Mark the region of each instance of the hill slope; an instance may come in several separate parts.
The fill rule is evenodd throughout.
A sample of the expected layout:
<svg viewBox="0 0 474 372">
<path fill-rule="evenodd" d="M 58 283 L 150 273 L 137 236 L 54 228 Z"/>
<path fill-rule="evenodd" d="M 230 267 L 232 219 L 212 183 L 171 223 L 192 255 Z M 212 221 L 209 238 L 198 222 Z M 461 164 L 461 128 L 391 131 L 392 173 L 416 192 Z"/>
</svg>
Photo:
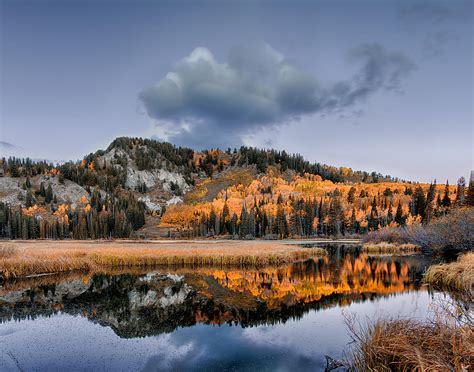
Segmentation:
<svg viewBox="0 0 474 372">
<path fill-rule="evenodd" d="M 328 235 L 364 233 L 391 224 L 402 224 L 428 220 L 450 208 L 456 201 L 456 188 L 432 185 L 414 185 L 374 172 L 370 173 L 308 162 L 300 156 L 274 150 L 262 150 L 244 147 L 238 149 L 197 151 L 147 139 L 122 137 L 114 140 L 108 148 L 88 155 L 80 162 L 55 165 L 23 159 L 3 159 L 1 165 L 3 175 L 0 179 L 0 236 L 11 238 L 101 238 L 139 236 L 149 237 L 230 235 L 244 238 Z"/>
</svg>

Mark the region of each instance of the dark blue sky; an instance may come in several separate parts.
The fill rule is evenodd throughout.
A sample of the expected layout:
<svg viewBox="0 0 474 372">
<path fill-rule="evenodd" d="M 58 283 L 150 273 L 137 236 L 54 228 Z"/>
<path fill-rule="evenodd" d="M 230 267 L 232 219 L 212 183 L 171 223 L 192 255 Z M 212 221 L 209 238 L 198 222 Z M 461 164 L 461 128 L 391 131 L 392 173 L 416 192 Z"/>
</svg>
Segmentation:
<svg viewBox="0 0 474 372">
<path fill-rule="evenodd" d="M 2 151 L 52 159 L 75 159 L 105 146 L 118 135 L 157 137 L 198 148 L 247 144 L 299 152 L 310 160 L 371 171 L 375 170 L 413 180 L 443 182 L 448 177 L 452 183 L 473 168 L 473 4 L 469 1 L 190 1 L 1 1 L 0 141 L 14 145 L 0 147 Z"/>
</svg>

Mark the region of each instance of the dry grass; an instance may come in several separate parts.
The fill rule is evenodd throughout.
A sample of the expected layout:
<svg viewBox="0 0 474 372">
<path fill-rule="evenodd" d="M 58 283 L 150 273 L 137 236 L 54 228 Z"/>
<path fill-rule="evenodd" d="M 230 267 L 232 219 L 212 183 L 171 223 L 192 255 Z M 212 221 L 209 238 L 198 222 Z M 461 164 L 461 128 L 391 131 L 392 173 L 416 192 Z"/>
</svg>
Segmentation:
<svg viewBox="0 0 474 372">
<path fill-rule="evenodd" d="M 457 291 L 465 291 L 467 292 L 472 291 L 472 287 L 474 286 L 474 251 L 460 256 L 456 262 L 445 264 L 434 265 L 429 267 L 425 274 L 424 281 L 435 286 Z"/>
<path fill-rule="evenodd" d="M 389 254 L 404 253 L 411 253 L 416 252 L 421 250 L 421 247 L 414 244 L 401 244 L 395 243 L 381 242 L 379 243 L 365 243 L 363 246 L 363 251 L 367 253 L 380 253 L 384 254 L 391 253 Z"/>
<path fill-rule="evenodd" d="M 144 267 L 164 265 L 171 266 L 254 266 L 277 265 L 326 254 L 325 250 L 320 248 L 304 248 L 285 245 L 277 242 L 255 241 L 224 241 L 220 242 L 198 241 L 161 241 L 147 242 L 125 241 L 16 241 L 7 244 L 14 249 L 10 255 L 0 256 L 0 277 L 7 278 L 22 277 L 35 274 L 64 272 L 76 270 L 96 270 L 109 267 Z"/>
<path fill-rule="evenodd" d="M 466 371 L 474 369 L 474 332 L 472 328 L 466 325 L 457 325 L 451 322 L 439 320 L 432 322 L 421 322 L 411 319 L 391 319 L 387 320 L 379 320 L 374 324 L 367 327 L 361 333 L 350 328 L 356 345 L 353 354 L 353 363 L 356 370 L 373 371 Z"/>
<path fill-rule="evenodd" d="M 15 248 L 11 245 L 7 244 L 4 244 L 0 245 L 0 259 L 10 257 L 15 253 Z"/>
</svg>

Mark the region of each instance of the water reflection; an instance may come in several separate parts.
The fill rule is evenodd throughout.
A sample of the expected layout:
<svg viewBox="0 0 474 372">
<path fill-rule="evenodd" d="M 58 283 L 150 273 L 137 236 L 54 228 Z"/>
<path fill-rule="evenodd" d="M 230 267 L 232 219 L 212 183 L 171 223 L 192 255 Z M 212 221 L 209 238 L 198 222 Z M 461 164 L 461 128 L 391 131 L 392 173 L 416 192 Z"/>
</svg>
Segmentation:
<svg viewBox="0 0 474 372">
<path fill-rule="evenodd" d="M 117 273 L 112 272 L 89 275 L 76 273 L 57 277 L 43 277 L 26 281 L 8 282 L 0 289 L 0 321 L 33 319 L 39 316 L 49 316 L 58 312 L 85 317 L 91 321 L 111 328 L 119 337 L 128 338 L 155 335 L 174 331 L 178 327 L 185 327 L 197 324 L 238 324 L 244 327 L 265 324 L 274 324 L 300 318 L 309 311 L 348 305 L 354 302 L 362 302 L 380 297 L 419 289 L 419 281 L 424 267 L 418 256 L 395 257 L 383 256 L 371 256 L 339 248 L 330 250 L 329 256 L 320 259 L 294 263 L 284 267 L 269 267 L 261 269 L 224 270 L 211 268 L 164 270 L 148 273 L 127 272 Z"/>
</svg>

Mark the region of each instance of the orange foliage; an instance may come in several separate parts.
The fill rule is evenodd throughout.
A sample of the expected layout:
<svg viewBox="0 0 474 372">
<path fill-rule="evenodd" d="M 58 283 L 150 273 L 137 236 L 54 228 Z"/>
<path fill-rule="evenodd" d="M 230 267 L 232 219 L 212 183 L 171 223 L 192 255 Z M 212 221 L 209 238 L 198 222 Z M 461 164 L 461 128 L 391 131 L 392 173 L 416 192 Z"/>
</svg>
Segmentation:
<svg viewBox="0 0 474 372">
<path fill-rule="evenodd" d="M 168 226 L 190 227 L 202 213 L 208 214 L 213 209 L 220 214 L 225 203 L 227 203 L 231 216 L 234 212 L 238 217 L 244 205 L 249 209 L 253 207 L 255 202 L 266 201 L 261 208 L 271 217 L 275 217 L 277 210 L 277 199 L 281 195 L 284 201 L 282 205 L 286 213 L 291 213 L 289 198 L 297 199 L 321 201 L 330 203 L 328 195 L 334 193 L 336 189 L 340 190 L 344 216 L 349 219 L 354 207 L 356 221 L 360 223 L 360 227 L 367 227 L 367 219 L 370 214 L 373 198 L 387 201 L 387 206 L 383 208 L 378 203 L 377 208 L 377 217 L 384 217 L 388 216 L 388 203 L 392 204 L 392 216 L 394 216 L 399 202 L 401 203 L 403 214 L 408 215 L 411 196 L 404 194 L 406 188 L 414 189 L 419 185 L 407 183 L 359 183 L 355 184 L 345 183 L 337 183 L 327 180 L 323 181 L 319 175 L 306 174 L 302 176 L 294 176 L 290 182 L 281 177 L 278 171 L 270 167 L 267 174 L 251 181 L 246 185 L 239 183 L 230 186 L 218 193 L 216 198 L 211 202 L 199 202 L 194 198 L 186 199 L 189 201 L 193 200 L 194 205 L 178 205 L 169 207 L 161 221 Z M 347 201 L 349 191 L 353 186 L 355 190 L 353 204 Z M 436 193 L 443 197 L 444 191 L 444 185 L 437 185 Z M 455 198 L 455 186 L 450 186 L 450 197 Z M 408 224 L 419 223 L 419 218 L 409 218 Z M 420 184 L 426 194 L 429 188 L 429 184 Z M 384 197 L 384 191 L 389 188 L 392 194 Z M 351 172 L 350 167 L 342 170 L 347 173 Z M 362 190 L 366 196 L 360 197 Z M 271 193 L 265 193 L 270 187 Z"/>
</svg>

